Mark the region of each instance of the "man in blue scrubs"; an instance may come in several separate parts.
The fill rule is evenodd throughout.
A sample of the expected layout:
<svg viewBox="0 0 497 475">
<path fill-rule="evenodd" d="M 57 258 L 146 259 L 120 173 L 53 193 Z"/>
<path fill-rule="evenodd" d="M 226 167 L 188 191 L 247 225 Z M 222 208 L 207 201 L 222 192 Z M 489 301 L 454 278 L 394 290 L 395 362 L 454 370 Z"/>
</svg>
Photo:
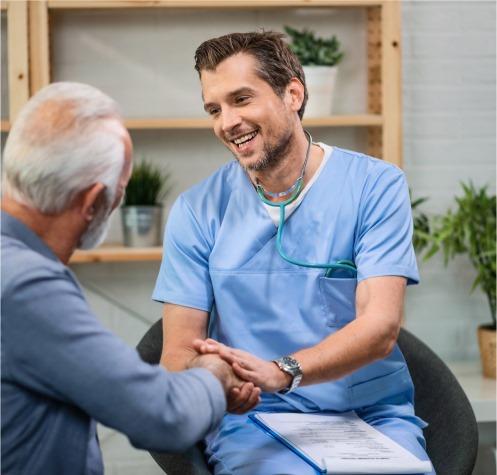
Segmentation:
<svg viewBox="0 0 497 475">
<path fill-rule="evenodd" d="M 136 448 L 158 451 L 184 451 L 217 426 L 226 409 L 226 395 L 230 389 L 241 394 L 245 402 L 234 409 L 240 413 L 254 406 L 258 400 L 259 390 L 235 377 L 229 364 L 214 355 L 192 359 L 188 371 L 172 374 L 162 368 L 142 362 L 136 350 L 127 346 L 101 324 L 92 312 L 74 275 L 67 265 L 75 248 L 86 249 L 97 245 L 105 235 L 110 215 L 120 203 L 132 169 L 132 144 L 115 102 L 94 87 L 76 83 L 54 83 L 38 92 L 22 110 L 10 130 L 3 156 L 3 193 L 1 219 L 2 280 L 1 359 L 1 444 L 2 475 L 103 475 L 103 466 L 95 428 L 96 421 L 123 432 Z"/>
<path fill-rule="evenodd" d="M 423 422 L 415 416 L 413 405 L 413 385 L 403 357 L 396 343 L 400 326 L 406 284 L 418 283 L 418 271 L 411 242 L 412 222 L 408 189 L 403 172 L 393 165 L 365 155 L 314 142 L 301 124 L 307 98 L 305 79 L 300 63 L 279 34 L 270 32 L 225 35 L 205 42 L 196 51 L 195 60 L 201 83 L 204 109 L 212 118 L 215 133 L 236 159 L 179 197 L 170 214 L 164 237 L 164 255 L 153 298 L 163 303 L 164 350 L 162 364 L 173 370 L 185 369 L 195 352 L 216 353 L 231 363 L 236 373 L 264 391 L 258 411 L 338 412 L 356 410 L 357 415 L 425 461 Z M 249 422 L 246 415 L 226 415 L 219 430 L 212 431 L 207 438 L 207 452 L 216 474 L 257 475 L 286 474 L 303 475 L 315 473 L 311 466 Z M 232 395 L 229 405 L 244 404 L 243 395 Z M 284 215 L 278 205 L 287 201 Z M 329 271 L 326 264 L 340 263 Z M 277 229 L 283 217 L 284 229 Z"/>
</svg>

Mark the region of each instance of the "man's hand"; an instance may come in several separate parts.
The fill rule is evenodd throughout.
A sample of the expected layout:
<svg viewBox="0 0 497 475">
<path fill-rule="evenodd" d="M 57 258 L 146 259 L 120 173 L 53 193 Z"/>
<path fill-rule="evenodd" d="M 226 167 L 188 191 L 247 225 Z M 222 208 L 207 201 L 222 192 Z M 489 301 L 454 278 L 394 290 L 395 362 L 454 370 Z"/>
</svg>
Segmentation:
<svg viewBox="0 0 497 475">
<path fill-rule="evenodd" d="M 194 348 L 200 353 L 205 355 L 210 354 L 217 354 L 225 361 L 231 364 L 234 372 L 238 377 L 261 388 L 262 392 L 270 393 L 274 393 L 289 386 L 291 382 L 291 376 L 280 369 L 274 362 L 264 360 L 256 356 L 242 350 L 232 348 L 211 339 L 202 340 L 196 339 L 193 343 Z"/>
<path fill-rule="evenodd" d="M 234 372 L 230 364 L 222 359 L 217 354 L 200 354 L 191 360 L 188 366 L 189 368 L 200 367 L 209 370 L 221 383 L 224 389 L 227 400 L 227 411 L 234 414 L 242 414 L 251 410 L 260 402 L 261 389 L 257 387 L 251 382 L 247 382 L 239 378 Z"/>
</svg>

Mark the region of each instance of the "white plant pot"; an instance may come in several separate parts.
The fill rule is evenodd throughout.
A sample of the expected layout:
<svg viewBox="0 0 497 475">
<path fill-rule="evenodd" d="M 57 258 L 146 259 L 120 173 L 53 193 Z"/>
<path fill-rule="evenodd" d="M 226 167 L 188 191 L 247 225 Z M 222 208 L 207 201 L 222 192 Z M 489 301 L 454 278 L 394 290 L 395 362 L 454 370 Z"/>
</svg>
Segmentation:
<svg viewBox="0 0 497 475">
<path fill-rule="evenodd" d="M 311 117 L 328 116 L 332 114 L 333 100 L 334 95 L 337 71 L 337 66 L 303 66 L 309 97 L 304 114 L 305 117 Z"/>
</svg>

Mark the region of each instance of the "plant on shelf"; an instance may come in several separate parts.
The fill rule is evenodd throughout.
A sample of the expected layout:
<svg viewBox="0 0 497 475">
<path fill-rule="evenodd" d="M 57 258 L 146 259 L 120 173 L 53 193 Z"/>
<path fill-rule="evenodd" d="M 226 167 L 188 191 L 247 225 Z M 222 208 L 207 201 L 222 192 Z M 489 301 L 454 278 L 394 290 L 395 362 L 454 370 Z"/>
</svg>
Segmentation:
<svg viewBox="0 0 497 475">
<path fill-rule="evenodd" d="M 335 66 L 339 64 L 344 57 L 344 53 L 340 48 L 340 44 L 335 34 L 327 39 L 316 37 L 314 31 L 304 28 L 301 32 L 285 24 L 284 29 L 292 40 L 290 46 L 300 61 L 303 66 Z"/>
<path fill-rule="evenodd" d="M 429 235 L 423 234 L 424 237 L 428 236 L 427 250 L 424 258 L 428 259 L 439 251 L 443 253 L 445 266 L 457 255 L 466 255 L 469 259 L 477 274 L 472 286 L 472 290 L 479 287 L 487 297 L 490 313 L 491 323 L 487 325 L 481 325 L 478 330 L 483 367 L 485 375 L 495 377 L 496 291 L 496 195 L 488 193 L 488 186 L 478 188 L 471 181 L 467 184 L 462 183 L 463 195 L 455 197 L 455 211 L 450 207 L 444 215 L 433 217 L 430 221 Z M 485 357 L 485 348 L 490 349 L 493 354 Z"/>
<path fill-rule="evenodd" d="M 131 177 L 127 186 L 121 211 L 124 241 L 125 246 L 134 247 L 144 247 L 157 246 L 161 244 L 163 203 L 171 192 L 172 188 L 171 172 L 163 170 L 159 167 L 143 159 L 141 162 L 135 165 Z"/>
<path fill-rule="evenodd" d="M 337 71 L 337 65 L 342 61 L 344 54 L 341 48 L 340 43 L 335 34 L 327 39 L 316 36 L 315 32 L 307 28 L 300 31 L 285 24 L 284 29 L 291 40 L 290 47 L 300 61 L 303 67 L 309 96 L 308 102 L 306 106 L 306 116 L 324 116 L 331 115 Z"/>
<path fill-rule="evenodd" d="M 171 172 L 164 172 L 158 167 L 145 160 L 143 160 L 134 166 L 132 174 L 127 186 L 123 206 L 152 206 L 161 205 L 172 190 L 171 176 Z"/>
</svg>

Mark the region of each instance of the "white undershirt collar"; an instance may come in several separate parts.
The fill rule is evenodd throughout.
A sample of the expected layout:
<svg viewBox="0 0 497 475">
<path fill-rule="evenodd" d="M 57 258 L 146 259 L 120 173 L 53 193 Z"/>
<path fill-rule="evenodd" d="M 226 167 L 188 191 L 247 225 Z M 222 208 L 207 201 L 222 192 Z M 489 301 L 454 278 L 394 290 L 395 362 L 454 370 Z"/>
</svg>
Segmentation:
<svg viewBox="0 0 497 475">
<path fill-rule="evenodd" d="M 312 178 L 302 190 L 296 200 L 289 204 L 285 208 L 285 222 L 297 208 L 303 200 L 305 196 L 316 180 L 321 173 L 328 160 L 331 155 L 333 148 L 322 143 L 316 143 L 319 147 L 323 149 L 325 153 L 322 161 Z M 276 226 L 279 226 L 280 216 L 280 208 L 263 203 L 270 217 Z"/>
</svg>

